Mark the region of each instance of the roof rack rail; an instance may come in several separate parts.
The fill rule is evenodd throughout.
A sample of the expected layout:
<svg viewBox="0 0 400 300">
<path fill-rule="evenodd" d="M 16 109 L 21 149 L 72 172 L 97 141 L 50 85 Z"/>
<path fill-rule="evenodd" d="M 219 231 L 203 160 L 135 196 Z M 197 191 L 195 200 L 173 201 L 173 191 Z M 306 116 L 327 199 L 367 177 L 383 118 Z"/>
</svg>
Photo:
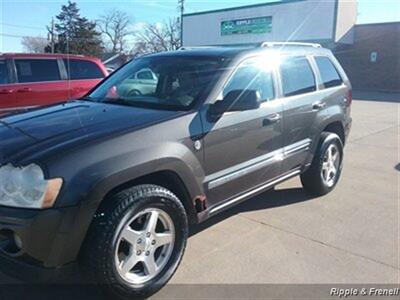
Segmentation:
<svg viewBox="0 0 400 300">
<path fill-rule="evenodd" d="M 310 43 L 292 42 L 263 42 L 260 47 L 274 47 L 279 46 L 283 47 L 288 46 L 299 46 L 310 47 L 319 48 L 323 47 L 319 44 L 315 43 Z"/>
<path fill-rule="evenodd" d="M 179 50 L 183 50 L 198 49 L 216 48 L 218 47 L 216 46 L 183 46 L 178 49 Z"/>
</svg>

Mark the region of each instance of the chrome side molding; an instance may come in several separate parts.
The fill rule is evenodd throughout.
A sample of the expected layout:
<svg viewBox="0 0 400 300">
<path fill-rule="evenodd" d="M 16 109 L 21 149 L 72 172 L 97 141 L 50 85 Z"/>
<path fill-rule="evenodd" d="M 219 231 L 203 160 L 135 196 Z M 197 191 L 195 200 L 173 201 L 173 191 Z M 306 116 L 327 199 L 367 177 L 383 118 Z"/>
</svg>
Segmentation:
<svg viewBox="0 0 400 300">
<path fill-rule="evenodd" d="M 273 186 L 290 178 L 300 174 L 300 169 L 297 169 L 287 174 L 277 178 L 258 187 L 254 189 L 236 197 L 232 199 L 217 205 L 210 210 L 210 215 L 211 215 L 230 206 L 231 205 L 255 194 L 263 190 L 265 190 Z"/>
</svg>

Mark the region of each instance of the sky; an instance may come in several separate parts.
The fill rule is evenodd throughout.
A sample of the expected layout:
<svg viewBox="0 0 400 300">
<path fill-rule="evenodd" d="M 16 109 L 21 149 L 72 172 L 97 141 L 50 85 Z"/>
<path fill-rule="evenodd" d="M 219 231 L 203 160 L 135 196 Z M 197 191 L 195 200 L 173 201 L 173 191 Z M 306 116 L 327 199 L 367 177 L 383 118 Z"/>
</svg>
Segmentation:
<svg viewBox="0 0 400 300">
<path fill-rule="evenodd" d="M 51 18 L 59 13 L 62 5 L 67 3 L 67 0 L 0 0 L 0 52 L 22 52 L 21 36 L 36 36 L 47 37 L 46 25 L 50 24 Z M 131 16 L 134 26 L 138 26 L 144 22 L 151 23 L 161 22 L 171 17 L 178 16 L 178 0 L 75 0 L 81 11 L 81 15 L 91 20 L 95 20 L 105 12 L 113 8 L 123 10 Z M 400 0 L 358 0 L 358 24 L 400 21 Z M 186 0 L 185 12 L 187 13 L 247 5 L 260 3 L 273 2 L 278 0 Z"/>
</svg>

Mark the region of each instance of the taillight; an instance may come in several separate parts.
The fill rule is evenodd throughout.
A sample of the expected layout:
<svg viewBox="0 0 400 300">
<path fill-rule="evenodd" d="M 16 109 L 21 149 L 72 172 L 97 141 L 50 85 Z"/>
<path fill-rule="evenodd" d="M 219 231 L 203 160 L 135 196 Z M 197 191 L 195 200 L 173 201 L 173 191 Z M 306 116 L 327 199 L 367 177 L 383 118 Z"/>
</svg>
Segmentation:
<svg viewBox="0 0 400 300">
<path fill-rule="evenodd" d="M 352 103 L 353 98 L 352 91 L 353 90 L 349 89 L 347 95 L 346 99 L 348 100 L 346 102 L 349 107 Z"/>
</svg>

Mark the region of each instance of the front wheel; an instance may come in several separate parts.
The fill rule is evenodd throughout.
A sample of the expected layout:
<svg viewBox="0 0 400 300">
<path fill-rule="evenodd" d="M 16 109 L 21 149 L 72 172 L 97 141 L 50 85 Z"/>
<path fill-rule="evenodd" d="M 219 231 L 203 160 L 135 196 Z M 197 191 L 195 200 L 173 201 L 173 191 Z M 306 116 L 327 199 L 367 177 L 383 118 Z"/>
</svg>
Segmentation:
<svg viewBox="0 0 400 300">
<path fill-rule="evenodd" d="M 316 152 L 312 163 L 309 169 L 300 176 L 303 187 L 308 192 L 316 196 L 324 195 L 333 190 L 339 179 L 341 174 L 343 157 L 343 146 L 339 137 L 333 133 L 323 132 L 321 138 L 320 143 Z"/>
<path fill-rule="evenodd" d="M 149 296 L 157 291 L 168 282 L 177 268 L 183 255 L 188 234 L 188 223 L 184 207 L 177 197 L 165 188 L 153 185 L 141 185 L 121 192 L 106 200 L 106 205 L 95 219 L 90 229 L 86 244 L 86 253 L 85 258 L 86 268 L 106 290 L 113 298 L 126 299 Z"/>
</svg>

